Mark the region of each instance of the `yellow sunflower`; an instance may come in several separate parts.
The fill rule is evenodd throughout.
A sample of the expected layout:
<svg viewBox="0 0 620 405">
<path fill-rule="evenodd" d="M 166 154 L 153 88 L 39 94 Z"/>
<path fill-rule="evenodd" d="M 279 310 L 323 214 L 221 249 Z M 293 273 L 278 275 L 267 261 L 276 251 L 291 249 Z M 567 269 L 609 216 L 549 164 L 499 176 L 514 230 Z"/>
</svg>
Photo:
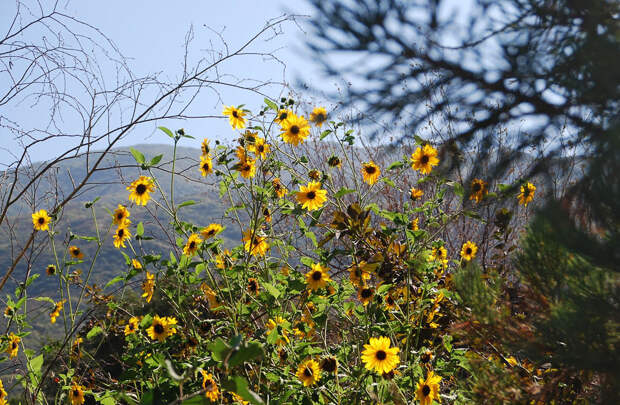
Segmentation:
<svg viewBox="0 0 620 405">
<path fill-rule="evenodd" d="M 200 159 L 200 163 L 199 167 L 201 172 L 201 177 L 205 177 L 209 174 L 213 173 L 213 164 L 210 155 L 201 155 Z"/>
<path fill-rule="evenodd" d="M 118 204 L 118 208 L 114 211 L 113 216 L 113 224 L 118 226 L 126 224 L 128 224 L 132 221 L 129 220 L 130 213 L 124 205 Z"/>
<path fill-rule="evenodd" d="M 267 207 L 264 207 L 263 210 L 263 215 L 266 222 L 270 223 L 272 219 L 271 214 L 271 213 Z"/>
<path fill-rule="evenodd" d="M 300 143 L 303 143 L 305 139 L 309 134 L 310 128 L 306 119 L 302 116 L 298 116 L 291 113 L 288 118 L 280 123 L 282 130 L 281 136 L 285 142 L 296 146 Z"/>
<path fill-rule="evenodd" d="M 348 269 L 350 274 L 350 279 L 351 283 L 357 287 L 362 287 L 371 277 L 370 268 L 364 260 L 358 264 L 352 266 Z"/>
<path fill-rule="evenodd" d="M 322 174 L 321 171 L 314 169 L 313 169 L 308 172 L 308 177 L 313 180 L 317 181 L 321 178 Z"/>
<path fill-rule="evenodd" d="M 419 171 L 423 174 L 428 174 L 432 171 L 432 167 L 438 165 L 439 161 L 437 157 L 437 152 L 435 148 L 428 144 L 427 144 L 422 147 L 418 147 L 415 151 L 411 156 L 411 165 L 412 169 Z"/>
<path fill-rule="evenodd" d="M 204 228 L 200 231 L 201 235 L 205 238 L 205 240 L 209 239 L 215 236 L 221 232 L 224 229 L 222 225 L 215 223 L 211 223 L 211 224 Z"/>
<path fill-rule="evenodd" d="M 153 319 L 152 325 L 147 330 L 149 337 L 154 340 L 158 340 L 159 342 L 163 342 L 166 338 L 176 333 L 176 326 L 177 322 L 176 318 L 172 317 L 160 317 L 156 314 Z"/>
<path fill-rule="evenodd" d="M 410 198 L 412 201 L 416 201 L 420 199 L 423 195 L 425 193 L 421 190 L 414 187 L 413 186 L 410 190 Z"/>
<path fill-rule="evenodd" d="M 266 241 L 266 237 L 260 235 L 250 229 L 243 233 L 244 248 L 246 252 L 250 252 L 251 255 L 256 256 L 264 256 L 269 247 L 268 243 Z"/>
<path fill-rule="evenodd" d="M 154 293 L 155 279 L 155 275 L 148 272 L 146 272 L 146 277 L 142 284 L 142 288 L 144 292 L 141 296 L 146 298 L 146 302 L 149 303 L 152 299 Z"/>
<path fill-rule="evenodd" d="M 439 382 L 443 379 L 439 376 L 435 375 L 433 371 L 428 371 L 426 380 L 420 378 L 416 386 L 415 399 L 419 401 L 421 405 L 431 405 L 434 400 L 437 400 L 437 402 L 441 402 L 439 392 Z"/>
<path fill-rule="evenodd" d="M 203 156 L 210 156 L 211 150 L 209 144 L 209 140 L 210 139 L 204 138 L 201 144 L 201 151 Z"/>
<path fill-rule="evenodd" d="M 327 285 L 327 282 L 331 281 L 330 277 L 328 273 L 329 269 L 318 263 L 312 265 L 310 270 L 306 275 L 306 282 L 310 290 L 314 291 Z"/>
<path fill-rule="evenodd" d="M 144 176 L 140 176 L 137 180 L 133 181 L 130 186 L 127 186 L 126 189 L 130 191 L 129 200 L 139 205 L 145 206 L 151 197 L 150 198 L 150 193 L 155 190 L 154 182 L 151 177 Z"/>
<path fill-rule="evenodd" d="M 419 229 L 419 218 L 416 218 L 412 220 L 410 228 L 413 231 L 418 231 Z"/>
<path fill-rule="evenodd" d="M 202 240 L 199 235 L 194 233 L 194 234 L 190 235 L 186 244 L 184 247 L 183 252 L 186 256 L 193 257 L 196 253 L 202 242 Z"/>
<path fill-rule="evenodd" d="M 307 186 L 300 185 L 299 187 L 300 191 L 296 193 L 296 198 L 299 203 L 302 204 L 302 208 L 306 209 L 309 211 L 313 211 L 320 208 L 324 205 L 327 200 L 327 191 L 322 189 L 321 188 L 321 182 L 309 182 Z"/>
<path fill-rule="evenodd" d="M 241 160 L 237 163 L 236 168 L 240 173 L 242 177 L 247 179 L 252 178 L 255 176 L 256 172 L 256 160 L 250 159 L 246 159 L 248 160 Z"/>
<path fill-rule="evenodd" d="M 49 224 L 51 220 L 46 210 L 42 209 L 32 214 L 32 219 L 33 225 L 35 230 L 40 231 L 45 231 L 49 229 Z"/>
<path fill-rule="evenodd" d="M 265 139 L 260 137 L 256 137 L 254 143 L 249 145 L 248 148 L 249 151 L 255 154 L 255 156 L 261 159 L 265 159 L 268 153 L 270 153 L 270 145 L 266 143 Z"/>
<path fill-rule="evenodd" d="M 363 177 L 363 180 L 367 183 L 371 185 L 375 184 L 381 173 L 380 168 L 372 161 L 363 164 L 361 169 Z"/>
<path fill-rule="evenodd" d="M 322 127 L 323 123 L 327 120 L 327 112 L 325 108 L 323 107 L 315 107 L 311 113 L 310 114 L 310 121 L 314 123 L 317 127 Z"/>
<path fill-rule="evenodd" d="M 19 348 L 19 343 L 21 342 L 21 338 L 13 333 L 12 332 L 9 336 L 9 344 L 6 350 L 6 351 L 9 355 L 10 358 L 13 358 L 17 356 Z"/>
<path fill-rule="evenodd" d="M 429 257 L 429 261 L 437 261 L 442 263 L 442 265 L 447 266 L 448 261 L 447 258 L 447 250 L 442 246 L 438 247 L 433 247 L 431 252 L 431 256 Z"/>
<path fill-rule="evenodd" d="M 201 374 L 202 374 L 203 378 L 202 386 L 205 391 L 205 395 L 211 402 L 215 402 L 218 400 L 220 393 L 217 384 L 213 378 L 212 374 L 208 373 L 204 370 L 200 370 Z"/>
<path fill-rule="evenodd" d="M 8 404 L 7 397 L 7 393 L 4 389 L 4 387 L 2 382 L 0 379 L 0 405 L 6 405 Z"/>
<path fill-rule="evenodd" d="M 69 401 L 70 399 L 72 405 L 80 405 L 84 403 L 85 402 L 84 395 L 84 387 L 74 382 L 71 387 L 69 393 Z"/>
<path fill-rule="evenodd" d="M 246 121 L 244 117 L 246 113 L 242 110 L 233 106 L 224 106 L 223 114 L 229 117 L 229 123 L 233 129 L 243 129 L 246 125 L 245 121 Z"/>
<path fill-rule="evenodd" d="M 142 264 L 138 260 L 134 258 L 131 262 L 134 269 L 142 269 Z"/>
<path fill-rule="evenodd" d="M 49 314 L 50 318 L 50 322 L 53 324 L 55 323 L 57 318 L 60 314 L 60 312 L 63 308 L 64 304 L 67 300 L 63 300 L 56 303 L 52 312 Z"/>
<path fill-rule="evenodd" d="M 70 255 L 74 258 L 79 259 L 83 259 L 84 257 L 84 255 L 80 248 L 74 245 L 73 245 L 69 247 L 69 249 Z"/>
<path fill-rule="evenodd" d="M 125 241 L 130 239 L 132 237 L 128 228 L 128 224 L 122 224 L 124 225 L 119 225 L 114 234 L 113 239 L 113 243 L 116 248 L 121 248 L 119 247 L 125 248 Z"/>
<path fill-rule="evenodd" d="M 46 273 L 48 276 L 52 276 L 56 274 L 57 269 L 55 265 L 51 264 L 49 264 L 46 268 Z"/>
<path fill-rule="evenodd" d="M 303 384 L 305 386 L 309 386 L 314 384 L 320 379 L 321 375 L 321 371 L 319 365 L 316 361 L 310 359 L 301 363 L 298 367 L 296 375 Z"/>
<path fill-rule="evenodd" d="M 290 340 L 288 337 L 288 330 L 284 328 L 286 322 L 281 316 L 276 316 L 275 319 L 269 319 L 266 325 L 268 329 L 267 336 L 271 335 L 275 331 L 279 333 L 281 337 L 276 341 L 276 345 L 280 346 L 290 342 Z"/>
<path fill-rule="evenodd" d="M 203 282 L 200 287 L 209 303 L 211 310 L 214 310 L 221 306 L 217 298 L 217 294 L 205 283 Z"/>
<path fill-rule="evenodd" d="M 384 298 L 384 305 L 385 309 L 389 311 L 392 310 L 396 309 L 396 302 L 394 298 L 391 294 L 387 294 Z"/>
<path fill-rule="evenodd" d="M 468 241 L 463 244 L 461 252 L 461 256 L 464 260 L 469 261 L 473 260 L 475 257 L 478 249 L 477 245 L 473 242 L 472 241 Z"/>
<path fill-rule="evenodd" d="M 474 200 L 478 203 L 488 194 L 488 183 L 480 179 L 473 179 L 471 183 L 471 193 L 469 199 Z"/>
<path fill-rule="evenodd" d="M 328 162 L 327 162 L 330 167 L 336 167 L 340 169 L 342 166 L 342 162 L 340 158 L 334 155 L 332 155 L 328 160 Z"/>
<path fill-rule="evenodd" d="M 282 184 L 279 178 L 275 178 L 272 182 L 272 185 L 276 194 L 278 198 L 282 198 L 286 195 L 288 191 Z"/>
<path fill-rule="evenodd" d="M 250 294 L 254 295 L 258 295 L 260 287 L 258 280 L 255 278 L 249 278 L 248 281 L 247 286 L 247 290 Z"/>
<path fill-rule="evenodd" d="M 536 188 L 532 183 L 528 182 L 526 184 L 521 186 L 520 191 L 520 195 L 519 193 L 518 198 L 519 204 L 523 205 L 527 208 L 528 203 L 532 201 L 533 200 Z"/>
<path fill-rule="evenodd" d="M 397 366 L 400 360 L 398 355 L 399 349 L 398 347 L 390 348 L 390 339 L 387 337 L 381 337 L 377 338 L 370 338 L 370 343 L 364 345 L 365 350 L 362 353 L 362 359 L 365 364 L 365 368 L 373 372 L 373 370 L 379 374 L 389 373 L 391 371 Z"/>
<path fill-rule="evenodd" d="M 363 287 L 359 289 L 358 290 L 358 295 L 357 293 L 358 298 L 363 305 L 366 306 L 371 302 L 374 295 L 374 291 L 372 288 L 368 287 Z"/>
<path fill-rule="evenodd" d="M 138 330 L 139 319 L 136 317 L 131 317 L 125 327 L 124 331 L 124 335 L 127 336 L 134 333 Z"/>
<path fill-rule="evenodd" d="M 294 113 L 290 110 L 286 109 L 283 109 L 279 110 L 274 121 L 282 125 L 282 123 L 290 117 L 294 115 Z"/>
</svg>

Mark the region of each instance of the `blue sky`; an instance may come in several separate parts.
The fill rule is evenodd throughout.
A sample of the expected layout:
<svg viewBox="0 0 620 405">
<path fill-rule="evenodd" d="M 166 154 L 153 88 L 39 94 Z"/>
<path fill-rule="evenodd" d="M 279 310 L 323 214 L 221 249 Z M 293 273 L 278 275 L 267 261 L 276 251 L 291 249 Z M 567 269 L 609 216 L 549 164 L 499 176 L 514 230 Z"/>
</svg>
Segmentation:
<svg viewBox="0 0 620 405">
<path fill-rule="evenodd" d="M 279 0 L 257 2 L 248 0 L 223 2 L 178 0 L 174 2 L 160 0 L 150 1 L 137 0 L 133 1 L 110 0 L 103 2 L 73 0 L 60 2 L 60 11 L 77 18 L 98 28 L 115 43 L 122 54 L 128 58 L 130 67 L 136 77 L 157 73 L 165 80 L 175 81 L 181 74 L 184 51 L 183 44 L 189 28 L 193 26 L 195 36 L 190 55 L 195 60 L 204 56 L 204 50 L 209 47 L 209 41 L 217 41 L 217 37 L 211 30 L 219 31 L 233 50 L 265 25 L 267 20 L 280 16 L 285 12 L 304 15 L 311 14 L 306 1 L 286 2 Z M 287 64 L 284 78 L 279 64 L 257 58 L 250 61 L 238 59 L 225 66 L 226 72 L 242 77 L 250 77 L 262 80 L 286 81 L 293 84 L 298 78 L 317 84 L 321 77 L 318 68 L 303 49 L 304 33 L 304 18 L 299 26 L 291 23 L 282 26 L 282 33 L 268 42 L 262 40 L 256 45 L 263 50 L 275 50 L 275 54 Z M 234 135 L 224 120 L 210 119 L 180 122 L 159 122 L 143 126 L 122 141 L 121 146 L 145 142 L 163 143 L 169 140 L 155 129 L 157 125 L 166 125 L 174 129 L 181 126 L 198 138 L 226 138 Z M 47 107 L 41 106 L 41 111 L 36 111 L 37 105 L 23 103 L 16 108 L 5 113 L 20 122 L 29 123 L 35 126 L 38 118 L 45 115 Z M 257 108 L 263 98 L 232 90 L 222 89 L 221 95 L 225 104 L 246 104 L 251 107 Z M 221 114 L 221 106 L 213 95 L 205 94 L 196 107 L 207 116 Z M 60 153 L 67 143 L 59 142 L 34 150 L 33 160 L 47 160 L 51 154 Z M 2 1 L 0 5 L 0 31 L 5 32 L 14 12 L 14 2 Z M 62 123 L 70 133 L 79 132 L 80 126 L 69 117 Z M 14 144 L 6 134 L 2 134 L 2 146 L 10 150 Z M 7 163 L 12 157 L 3 149 L 0 153 L 0 163 Z M 110 79 L 115 77 L 115 72 L 104 67 L 102 74 Z M 276 91 L 277 85 L 270 90 Z M 187 140 L 185 145 L 192 145 Z"/>
</svg>

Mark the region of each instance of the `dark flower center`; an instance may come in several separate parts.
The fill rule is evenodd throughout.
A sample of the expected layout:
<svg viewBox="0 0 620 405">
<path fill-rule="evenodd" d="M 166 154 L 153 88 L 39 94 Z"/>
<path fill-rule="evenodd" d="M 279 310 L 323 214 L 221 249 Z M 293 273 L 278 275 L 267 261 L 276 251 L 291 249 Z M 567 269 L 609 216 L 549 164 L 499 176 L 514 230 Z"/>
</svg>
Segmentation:
<svg viewBox="0 0 620 405">
<path fill-rule="evenodd" d="M 370 289 L 363 289 L 361 292 L 362 299 L 363 298 L 370 298 L 372 295 L 372 290 Z"/>
<path fill-rule="evenodd" d="M 142 184 L 138 184 L 136 187 L 136 193 L 139 195 L 141 195 L 145 193 L 147 189 L 146 185 Z"/>
<path fill-rule="evenodd" d="M 421 357 L 421 361 L 422 363 L 426 363 L 430 361 L 431 357 L 432 356 L 428 353 L 424 353 Z"/>
<path fill-rule="evenodd" d="M 425 397 L 429 395 L 431 390 L 430 391 L 430 387 L 428 385 L 424 385 L 422 389 L 422 392 Z"/>
<path fill-rule="evenodd" d="M 306 199 L 313 200 L 316 196 L 316 195 L 315 191 L 310 191 L 311 192 L 308 192 L 306 197 L 308 198 Z"/>
<path fill-rule="evenodd" d="M 73 390 L 73 396 L 75 397 L 79 397 L 80 395 L 80 391 L 78 390 Z"/>
<path fill-rule="evenodd" d="M 299 134 L 300 130 L 300 129 L 297 125 L 293 125 L 290 129 L 290 132 L 294 135 L 295 135 Z"/>
<path fill-rule="evenodd" d="M 41 217 L 38 218 L 38 223 L 40 224 L 44 224 L 45 222 L 45 218 Z"/>
<path fill-rule="evenodd" d="M 305 377 L 312 377 L 313 375 L 313 373 L 311 369 L 307 367 L 306 367 L 303 374 L 304 374 Z"/>
<path fill-rule="evenodd" d="M 209 379 L 205 383 L 205 390 L 209 391 L 213 391 L 214 389 L 214 385 L 213 381 Z"/>
<path fill-rule="evenodd" d="M 427 155 L 423 155 L 421 159 L 421 161 L 423 164 L 427 164 L 429 161 L 429 156 Z"/>
<path fill-rule="evenodd" d="M 371 175 L 375 173 L 376 172 L 376 168 L 373 166 L 367 166 L 365 169 L 367 174 L 369 174 Z"/>
<path fill-rule="evenodd" d="M 467 249 L 466 247 L 466 253 L 467 255 L 471 255 L 472 253 L 472 249 L 468 247 Z"/>
<path fill-rule="evenodd" d="M 252 280 L 251 280 L 249 284 L 249 288 L 251 292 L 255 292 L 258 288 L 256 281 Z"/>
<path fill-rule="evenodd" d="M 164 328 L 161 324 L 157 324 L 154 326 L 154 330 L 156 334 L 162 334 L 164 332 Z"/>
<path fill-rule="evenodd" d="M 387 357 L 386 351 L 380 350 L 378 352 L 377 350 L 375 357 L 380 361 L 382 361 L 386 359 Z"/>
<path fill-rule="evenodd" d="M 135 324 L 131 323 L 127 326 L 129 326 L 129 330 L 133 331 L 134 329 L 134 325 Z"/>
<path fill-rule="evenodd" d="M 15 342 L 12 342 L 11 347 L 13 350 L 17 348 L 17 342 L 13 341 Z"/>
<path fill-rule="evenodd" d="M 335 358 L 328 358 L 323 361 L 322 365 L 322 369 L 327 372 L 333 372 L 336 370 L 337 362 Z"/>
<path fill-rule="evenodd" d="M 193 240 L 191 243 L 190 241 L 189 248 L 190 250 L 194 249 L 196 246 L 195 242 Z"/>
<path fill-rule="evenodd" d="M 481 184 L 479 183 L 474 183 L 473 187 L 473 191 L 475 192 L 479 192 L 481 189 Z"/>
<path fill-rule="evenodd" d="M 117 234 L 119 238 L 122 238 L 124 235 L 124 230 L 125 229 L 121 228 L 119 229 Z"/>
<path fill-rule="evenodd" d="M 117 214 L 117 218 L 118 220 L 122 220 L 124 216 L 122 212 Z"/>
<path fill-rule="evenodd" d="M 215 229 L 210 229 L 209 231 L 208 229 L 207 235 L 210 236 L 214 234 L 215 233 Z"/>
<path fill-rule="evenodd" d="M 238 118 L 238 115 L 237 111 L 233 111 L 232 114 L 233 117 Z"/>
<path fill-rule="evenodd" d="M 259 147 L 257 148 L 260 153 L 264 152 L 264 147 L 263 145 L 259 145 L 261 146 L 257 146 Z"/>
<path fill-rule="evenodd" d="M 205 163 L 203 166 L 203 169 L 208 171 L 209 169 L 209 163 Z"/>
<path fill-rule="evenodd" d="M 280 120 L 285 120 L 287 117 L 287 113 L 281 113 L 279 117 Z"/>
<path fill-rule="evenodd" d="M 315 119 L 317 122 L 321 122 L 325 120 L 326 118 L 324 114 L 322 113 L 318 113 L 320 114 L 317 114 Z"/>
<path fill-rule="evenodd" d="M 387 304 L 391 306 L 392 305 L 394 304 L 394 301 L 392 297 L 390 296 L 389 295 L 386 299 Z"/>
<path fill-rule="evenodd" d="M 80 252 L 80 250 L 78 249 L 74 249 L 73 251 L 73 255 L 75 256 L 79 256 Z"/>
<path fill-rule="evenodd" d="M 312 274 L 312 278 L 314 281 L 318 281 L 321 280 L 322 276 L 322 272 L 320 271 L 316 271 Z"/>
</svg>

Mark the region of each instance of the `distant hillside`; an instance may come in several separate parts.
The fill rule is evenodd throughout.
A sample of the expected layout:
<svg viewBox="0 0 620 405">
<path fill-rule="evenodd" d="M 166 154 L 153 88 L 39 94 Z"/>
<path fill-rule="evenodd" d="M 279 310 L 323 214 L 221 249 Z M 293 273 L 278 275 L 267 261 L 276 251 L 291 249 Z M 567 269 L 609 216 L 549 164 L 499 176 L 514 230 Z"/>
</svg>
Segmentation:
<svg viewBox="0 0 620 405">
<path fill-rule="evenodd" d="M 102 167 L 107 169 L 95 173 L 85 190 L 74 199 L 63 211 L 57 226 L 59 241 L 67 240 L 69 232 L 82 236 L 95 236 L 95 229 L 91 210 L 85 207 L 85 203 L 100 198 L 94 206 L 100 232 L 106 232 L 112 221 L 107 210 L 114 210 L 119 203 L 129 206 L 128 192 L 121 181 L 130 182 L 142 174 L 148 173 L 135 168 L 135 161 L 127 149 L 117 149 L 107 156 Z M 181 174 L 175 177 L 175 204 L 192 199 L 197 204 L 181 208 L 180 219 L 202 226 L 221 220 L 226 207 L 220 199 L 215 177 L 202 178 L 197 167 L 200 153 L 200 149 L 179 147 L 177 151 L 176 171 Z M 0 229 L 4 234 L 13 236 L 0 239 L 0 265 L 4 270 L 11 264 L 13 256 L 23 240 L 29 233 L 32 226 L 30 215 L 32 207 L 21 205 L 12 208 L 9 219 Z M 42 276 L 29 288 L 30 294 L 43 295 L 54 294 L 58 281 L 45 276 L 44 270 L 47 264 L 54 262 L 50 247 L 46 245 L 40 250 L 33 250 L 30 261 L 22 260 L 13 275 L 12 284 L 22 282 L 29 265 L 33 274 L 39 272 Z M 147 210 L 154 213 L 167 229 L 169 220 L 152 202 L 145 207 L 131 207 L 132 234 L 138 222 L 143 221 L 146 236 L 156 236 L 153 241 L 144 241 L 143 246 L 147 253 L 166 253 L 169 248 L 169 239 L 162 235 L 160 227 Z M 41 181 L 38 193 L 50 199 L 55 193 L 62 198 L 72 189 L 71 182 L 81 179 L 86 172 L 86 158 L 76 158 L 62 163 L 56 167 L 56 181 Z M 104 284 L 125 268 L 123 256 L 114 247 L 110 236 L 98 258 L 90 283 Z M 136 145 L 135 148 L 139 150 L 149 159 L 157 155 L 164 154 L 159 167 L 153 170 L 168 197 L 170 190 L 170 174 L 173 149 L 168 145 Z M 96 247 L 93 242 L 76 239 L 70 244 L 76 244 L 84 251 L 87 260 L 79 267 L 85 272 L 90 264 L 88 260 L 94 254 Z M 238 243 L 239 237 L 237 230 L 230 228 L 221 234 L 228 243 Z M 49 208 L 52 204 L 39 199 L 35 209 Z M 43 241 L 46 237 L 42 232 L 36 239 Z M 131 256 L 131 252 L 128 248 L 122 250 Z"/>
</svg>

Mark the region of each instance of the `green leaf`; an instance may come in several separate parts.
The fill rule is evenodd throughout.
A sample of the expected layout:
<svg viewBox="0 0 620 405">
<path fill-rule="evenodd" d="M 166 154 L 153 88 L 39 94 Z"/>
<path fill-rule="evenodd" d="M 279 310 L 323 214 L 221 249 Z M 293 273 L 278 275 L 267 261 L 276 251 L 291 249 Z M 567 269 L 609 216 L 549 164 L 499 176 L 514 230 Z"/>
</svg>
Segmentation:
<svg viewBox="0 0 620 405">
<path fill-rule="evenodd" d="M 311 267 L 314 263 L 312 259 L 308 257 L 302 257 L 300 260 L 302 264 L 307 265 L 305 266 Z"/>
<path fill-rule="evenodd" d="M 228 367 L 231 368 L 243 363 L 259 357 L 263 355 L 262 346 L 257 342 L 247 342 L 231 355 L 228 361 Z"/>
<path fill-rule="evenodd" d="M 279 290 L 276 287 L 269 283 L 265 282 L 262 283 L 266 291 L 270 294 L 275 298 L 277 299 L 281 294 Z"/>
<path fill-rule="evenodd" d="M 320 136 L 320 140 L 324 139 L 326 137 L 333 132 L 331 131 L 333 130 L 328 130 L 330 129 L 323 131 Z"/>
<path fill-rule="evenodd" d="M 404 162 L 402 161 L 397 161 L 392 163 L 387 167 L 387 171 L 388 171 L 403 167 L 404 166 Z"/>
<path fill-rule="evenodd" d="M 106 288 L 110 287 L 110 286 L 115 284 L 120 281 L 124 280 L 126 278 L 123 276 L 117 276 L 112 279 L 106 284 L 104 288 Z"/>
<path fill-rule="evenodd" d="M 130 151 L 134 158 L 138 164 L 142 164 L 145 162 L 145 158 L 143 154 L 139 151 L 135 149 L 132 147 L 130 147 Z"/>
<path fill-rule="evenodd" d="M 339 198 L 347 194 L 354 193 L 356 190 L 343 187 L 335 194 L 336 199 L 337 198 Z"/>
<path fill-rule="evenodd" d="M 163 157 L 163 153 L 152 158 L 149 164 L 151 166 L 153 166 L 159 163 Z"/>
<path fill-rule="evenodd" d="M 159 129 L 168 135 L 169 137 L 174 139 L 174 135 L 171 130 L 165 127 L 161 126 L 157 128 Z"/>
<path fill-rule="evenodd" d="M 388 177 L 383 177 L 382 180 L 383 182 L 392 187 L 396 187 L 396 186 L 393 180 Z"/>
<path fill-rule="evenodd" d="M 40 355 L 30 360 L 30 366 L 36 375 L 40 375 L 40 373 L 44 360 L 43 354 Z"/>
<path fill-rule="evenodd" d="M 187 206 L 195 205 L 197 203 L 193 200 L 189 200 L 184 202 L 180 204 L 179 204 L 178 208 L 184 207 Z"/>
<path fill-rule="evenodd" d="M 143 236 L 144 232 L 144 226 L 142 222 L 140 222 L 137 224 L 136 231 L 136 237 L 140 237 Z"/>
<path fill-rule="evenodd" d="M 89 339 L 90 339 L 102 333 L 103 331 L 103 329 L 99 326 L 95 326 L 87 333 L 86 338 Z"/>
<path fill-rule="evenodd" d="M 210 350 L 212 354 L 213 359 L 217 361 L 223 361 L 228 353 L 231 349 L 229 345 L 222 339 L 218 338 L 207 346 L 208 350 Z"/>
<path fill-rule="evenodd" d="M 25 287 L 27 287 L 31 285 L 38 277 L 39 279 L 40 274 L 37 273 L 28 278 L 25 284 Z"/>
<path fill-rule="evenodd" d="M 243 398 L 244 400 L 248 401 L 254 405 L 264 405 L 264 401 L 255 393 L 253 391 L 249 390 L 247 381 L 243 377 L 235 376 L 224 382 L 222 385 L 225 389 L 229 391 L 234 392 Z"/>
<path fill-rule="evenodd" d="M 264 98 L 264 101 L 267 106 L 271 109 L 277 112 L 278 110 L 278 106 L 273 102 L 267 98 Z"/>
<path fill-rule="evenodd" d="M 316 236 L 313 232 L 309 231 L 307 232 L 305 232 L 305 236 L 309 238 L 313 243 L 314 247 L 318 247 L 318 243 L 316 237 Z"/>
</svg>

